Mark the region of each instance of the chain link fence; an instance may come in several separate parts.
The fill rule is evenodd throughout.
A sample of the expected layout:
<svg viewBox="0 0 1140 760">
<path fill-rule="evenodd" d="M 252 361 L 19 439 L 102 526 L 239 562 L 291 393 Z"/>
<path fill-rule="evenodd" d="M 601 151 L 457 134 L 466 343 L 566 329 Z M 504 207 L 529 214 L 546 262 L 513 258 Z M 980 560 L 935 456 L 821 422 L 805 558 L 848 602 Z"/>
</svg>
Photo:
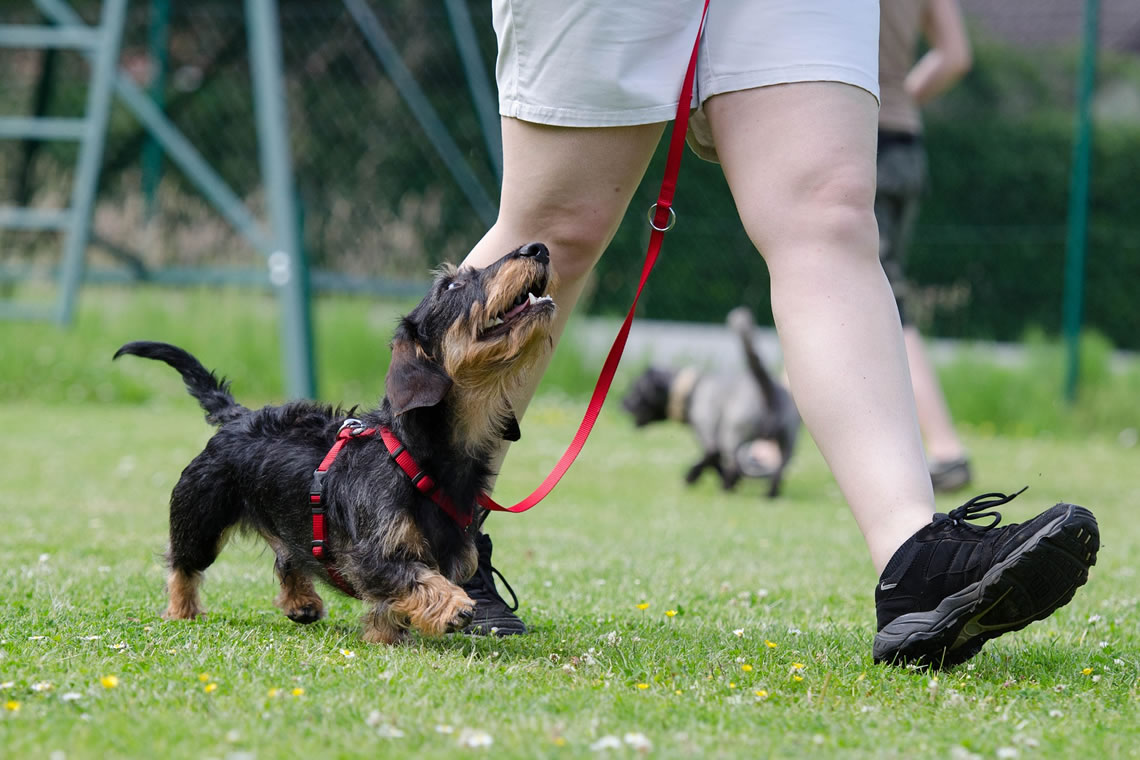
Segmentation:
<svg viewBox="0 0 1140 760">
<path fill-rule="evenodd" d="M 280 1 L 281 27 L 302 239 L 319 285 L 381 291 L 395 283 L 418 283 L 440 261 L 458 261 L 486 229 L 489 214 L 471 199 L 481 193 L 493 204 L 498 188 L 492 136 L 485 133 L 446 0 Z M 908 268 L 920 297 L 920 325 L 935 336 L 1014 340 L 1033 327 L 1059 331 L 1068 192 L 1083 3 L 1078 0 L 965 0 L 976 63 L 965 81 L 926 111 L 931 186 L 924 201 Z M 244 12 L 234 0 L 171 0 L 163 31 L 159 2 L 132 2 L 120 62 L 138 83 L 160 93 L 165 112 L 255 213 L 263 213 Z M 1130 0 L 1103 1 L 1085 322 L 1122 347 L 1140 348 L 1140 315 L 1133 296 L 1140 266 L 1140 6 Z M 116 107 L 106 148 L 91 260 L 93 269 L 203 273 L 263 272 L 263 262 L 169 163 L 156 159 L 145 132 L 130 115 Z M 767 271 L 743 231 L 719 168 L 690 156 L 685 159 L 676 203 L 680 218 L 642 302 L 644 316 L 718 323 L 732 306 L 747 302 L 765 322 L 769 304 Z M 9 114 L 79 115 L 88 72 L 79 56 L 28 51 L 0 56 L 0 109 Z M 601 315 L 622 313 L 630 301 L 647 235 L 644 217 L 662 173 L 663 145 L 595 279 L 586 307 Z M 57 206 L 66 198 L 75 151 L 60 144 L 0 143 L 0 200 Z M 359 16 L 365 7 L 442 124 L 455 155 L 448 157 L 394 77 Z M 494 40 L 487 0 L 463 0 L 486 75 L 493 72 Z M 51 261 L 55 248 L 38 235 L 5 236 L 1 256 Z M 31 23 L 38 20 L 30 1 L 0 4 L 0 22 Z M 88 21 L 97 18 L 99 3 L 80 0 L 74 6 Z"/>
</svg>

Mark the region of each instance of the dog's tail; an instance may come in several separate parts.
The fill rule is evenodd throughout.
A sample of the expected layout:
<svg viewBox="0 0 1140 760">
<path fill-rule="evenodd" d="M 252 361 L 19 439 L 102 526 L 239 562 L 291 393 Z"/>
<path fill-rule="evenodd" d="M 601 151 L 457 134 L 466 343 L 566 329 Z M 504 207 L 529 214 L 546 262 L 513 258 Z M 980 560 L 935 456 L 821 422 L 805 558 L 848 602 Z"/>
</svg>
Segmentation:
<svg viewBox="0 0 1140 760">
<path fill-rule="evenodd" d="M 188 391 L 201 405 L 206 412 L 206 421 L 218 427 L 248 411 L 234 400 L 229 391 L 229 383 L 208 370 L 193 356 L 181 348 L 161 342 L 135 341 L 123 345 L 114 355 L 114 360 L 125 354 L 163 361 L 180 373 Z"/>
<path fill-rule="evenodd" d="M 777 388 L 775 382 L 763 364 L 753 345 L 753 334 L 754 322 L 752 312 L 745 306 L 741 306 L 734 309 L 728 314 L 727 321 L 728 325 L 740 337 L 748 368 L 758 384 L 769 408 L 776 408 L 779 403 L 777 396 Z"/>
</svg>

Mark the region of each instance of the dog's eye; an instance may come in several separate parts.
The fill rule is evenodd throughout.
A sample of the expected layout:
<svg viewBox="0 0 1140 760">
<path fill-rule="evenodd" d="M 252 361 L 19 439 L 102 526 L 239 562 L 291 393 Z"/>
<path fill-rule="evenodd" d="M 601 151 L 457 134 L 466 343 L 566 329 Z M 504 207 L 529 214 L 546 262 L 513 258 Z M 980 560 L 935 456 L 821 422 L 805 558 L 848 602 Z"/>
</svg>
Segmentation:
<svg viewBox="0 0 1140 760">
<path fill-rule="evenodd" d="M 463 287 L 464 281 L 456 280 L 451 282 L 447 285 L 446 290 L 449 291 L 457 289 Z"/>
</svg>

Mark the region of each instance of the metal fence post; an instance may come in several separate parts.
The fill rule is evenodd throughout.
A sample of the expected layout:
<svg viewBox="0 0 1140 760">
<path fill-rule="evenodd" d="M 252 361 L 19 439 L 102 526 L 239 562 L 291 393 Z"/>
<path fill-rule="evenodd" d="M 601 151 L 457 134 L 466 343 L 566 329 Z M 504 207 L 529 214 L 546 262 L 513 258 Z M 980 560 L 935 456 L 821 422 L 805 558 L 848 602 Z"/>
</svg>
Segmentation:
<svg viewBox="0 0 1140 760">
<path fill-rule="evenodd" d="M 268 261 L 270 282 L 277 289 L 281 309 L 282 343 L 287 394 L 294 398 L 311 398 L 316 394 L 312 355 L 312 330 L 308 289 L 308 270 L 299 240 L 284 83 L 277 0 L 245 0 L 261 170 L 267 198 L 273 242 Z"/>
<path fill-rule="evenodd" d="M 1079 74 L 1077 112 L 1068 209 L 1065 275 L 1063 301 L 1063 327 L 1067 351 L 1067 365 L 1065 383 L 1065 397 L 1070 403 L 1075 402 L 1079 371 L 1079 341 L 1082 318 L 1085 262 L 1088 224 L 1088 205 L 1091 165 L 1092 133 L 1091 101 L 1096 78 L 1099 6 L 1099 0 L 1085 0 L 1084 28 L 1081 65 Z"/>
<path fill-rule="evenodd" d="M 490 84 L 478 46 L 477 40 L 469 10 L 465 0 L 446 0 L 446 6 L 474 105 L 478 116 L 492 165 L 501 183 L 502 176 L 502 156 L 501 131 L 496 94 Z"/>
<path fill-rule="evenodd" d="M 150 10 L 151 16 L 148 31 L 148 47 L 155 67 L 153 79 L 148 89 L 154 103 L 160 110 L 164 107 L 168 62 L 168 43 L 171 9 L 171 0 L 152 0 Z M 158 142 L 148 133 L 144 143 L 141 157 L 142 171 L 142 190 L 145 202 L 145 217 L 149 222 L 154 216 L 157 200 L 157 192 L 163 168 L 163 151 Z"/>
</svg>

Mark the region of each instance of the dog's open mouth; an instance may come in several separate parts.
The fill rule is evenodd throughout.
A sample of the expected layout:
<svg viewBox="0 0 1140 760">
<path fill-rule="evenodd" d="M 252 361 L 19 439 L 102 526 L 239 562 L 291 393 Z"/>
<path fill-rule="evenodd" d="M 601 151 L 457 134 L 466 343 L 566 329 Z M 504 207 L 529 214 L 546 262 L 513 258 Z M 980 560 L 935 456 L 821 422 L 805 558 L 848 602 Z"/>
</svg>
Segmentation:
<svg viewBox="0 0 1140 760">
<path fill-rule="evenodd" d="M 544 293 L 548 284 L 548 276 L 542 275 L 522 290 L 506 310 L 489 318 L 485 321 L 479 334 L 479 340 L 494 338 L 510 331 L 513 325 L 526 315 L 541 310 L 552 309 L 554 304 L 553 299 L 548 295 L 534 295 Z"/>
</svg>

